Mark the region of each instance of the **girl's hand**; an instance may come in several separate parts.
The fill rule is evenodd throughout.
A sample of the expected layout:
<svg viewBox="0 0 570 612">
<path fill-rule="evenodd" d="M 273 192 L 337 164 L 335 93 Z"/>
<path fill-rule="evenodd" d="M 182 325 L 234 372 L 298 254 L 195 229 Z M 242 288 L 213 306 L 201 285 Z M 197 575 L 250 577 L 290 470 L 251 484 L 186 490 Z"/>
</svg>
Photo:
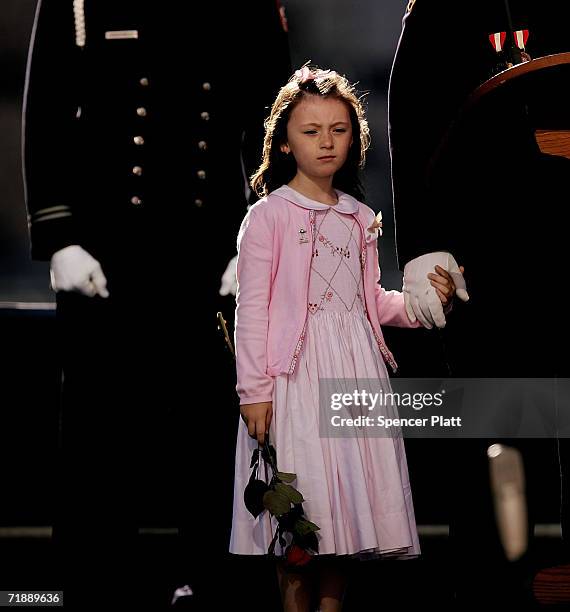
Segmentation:
<svg viewBox="0 0 570 612">
<path fill-rule="evenodd" d="M 265 437 L 268 433 L 272 417 L 272 402 L 260 402 L 262 403 L 246 404 L 240 406 L 240 412 L 243 420 L 248 428 L 248 433 L 250 437 L 257 439 L 258 443 L 263 445 L 265 441 Z"/>
<path fill-rule="evenodd" d="M 440 266 L 436 264 L 435 269 L 436 273 L 430 273 L 427 275 L 430 280 L 430 284 L 434 287 L 439 298 L 444 308 L 444 312 L 450 308 L 455 295 L 456 289 L 454 282 L 450 274 Z M 464 271 L 464 266 L 459 266 L 459 270 L 463 275 Z"/>
</svg>

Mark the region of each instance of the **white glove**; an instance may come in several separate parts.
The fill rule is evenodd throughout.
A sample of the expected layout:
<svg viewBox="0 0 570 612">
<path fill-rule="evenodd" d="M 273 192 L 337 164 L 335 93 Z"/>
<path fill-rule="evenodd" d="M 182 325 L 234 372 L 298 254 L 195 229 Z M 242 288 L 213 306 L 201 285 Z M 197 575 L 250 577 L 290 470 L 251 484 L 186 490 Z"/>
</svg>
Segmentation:
<svg viewBox="0 0 570 612">
<path fill-rule="evenodd" d="M 90 297 L 97 295 L 106 298 L 110 295 L 106 288 L 107 282 L 99 262 L 79 245 L 71 245 L 54 253 L 51 259 L 50 270 L 51 286 L 54 291 L 75 291 Z"/>
<path fill-rule="evenodd" d="M 231 293 L 231 294 L 235 296 L 237 292 L 237 276 L 236 272 L 237 268 L 237 255 L 230 260 L 224 273 L 222 277 L 222 283 L 219 291 L 220 295 L 225 296 Z"/>
<path fill-rule="evenodd" d="M 424 327 L 431 329 L 434 324 L 439 328 L 445 327 L 446 321 L 443 306 L 427 275 L 434 272 L 437 264 L 450 273 L 456 287 L 456 294 L 458 298 L 465 302 L 469 299 L 464 278 L 455 259 L 449 252 L 434 252 L 419 257 L 409 262 L 404 269 L 403 289 L 406 311 L 411 322 L 418 320 Z"/>
</svg>

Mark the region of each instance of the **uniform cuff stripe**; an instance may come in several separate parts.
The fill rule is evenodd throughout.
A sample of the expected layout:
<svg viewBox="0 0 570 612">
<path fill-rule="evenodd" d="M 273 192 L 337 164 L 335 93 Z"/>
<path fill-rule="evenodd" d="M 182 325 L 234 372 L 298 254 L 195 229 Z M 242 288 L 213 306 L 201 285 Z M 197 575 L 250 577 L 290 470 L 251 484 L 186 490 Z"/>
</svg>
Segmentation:
<svg viewBox="0 0 570 612">
<path fill-rule="evenodd" d="M 59 205 L 50 207 L 40 209 L 32 213 L 31 216 L 33 218 L 37 216 L 42 216 L 45 214 L 56 212 L 70 211 L 70 207 L 66 205 Z"/>
<path fill-rule="evenodd" d="M 45 221 L 50 220 L 61 218 L 70 217 L 72 216 L 71 212 L 59 212 L 57 213 L 43 215 L 40 217 L 37 216 L 31 219 L 31 223 L 37 223 Z"/>
</svg>

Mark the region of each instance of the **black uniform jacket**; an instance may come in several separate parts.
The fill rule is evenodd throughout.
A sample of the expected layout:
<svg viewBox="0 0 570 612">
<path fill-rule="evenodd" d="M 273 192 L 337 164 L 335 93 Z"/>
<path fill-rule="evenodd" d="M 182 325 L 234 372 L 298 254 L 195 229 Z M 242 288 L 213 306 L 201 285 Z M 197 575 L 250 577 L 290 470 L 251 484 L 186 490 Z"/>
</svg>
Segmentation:
<svg viewBox="0 0 570 612">
<path fill-rule="evenodd" d="M 522 41 L 525 53 L 534 58 L 570 50 L 570 3 L 553 0 L 509 0 L 510 20 L 503 0 L 478 0 L 474 2 L 458 2 L 454 0 L 413 0 L 409 3 L 391 75 L 389 115 L 394 203 L 399 264 L 402 268 L 410 259 L 434 250 L 450 250 L 472 273 L 481 261 L 481 250 L 499 248 L 503 254 L 517 252 L 540 232 L 532 232 L 534 222 L 542 224 L 542 236 L 553 221 L 548 215 L 558 193 L 556 183 L 568 170 L 566 160 L 545 159 L 537 148 L 525 96 L 518 92 L 479 117 L 471 117 L 470 127 L 459 130 L 447 156 L 440 157 L 438 149 L 471 93 L 484 82 L 506 68 Z M 529 218 L 529 206 L 533 206 L 532 223 Z"/>
<path fill-rule="evenodd" d="M 568 187 L 570 159 L 541 153 L 535 138 L 537 107 L 548 116 L 550 105 L 560 127 L 570 128 L 570 103 L 559 103 L 566 83 L 555 81 L 551 91 L 543 90 L 540 79 L 524 81 L 527 85 L 501 88 L 467 113 L 462 111 L 473 91 L 526 52 L 532 59 L 570 50 L 570 3 L 553 0 L 509 0 L 510 20 L 503 0 L 479 0 L 470 3 L 451 0 L 413 0 L 409 3 L 391 77 L 389 108 L 390 141 L 397 245 L 400 268 L 417 256 L 437 250 L 450 251 L 464 268 L 471 301 L 455 309 L 447 327 L 449 362 L 464 364 L 455 372 L 486 375 L 559 375 L 568 369 L 562 347 L 567 334 L 557 296 L 558 288 L 567 268 Z"/>
<path fill-rule="evenodd" d="M 141 266 L 141 260 L 167 262 L 179 270 L 198 270 L 216 278 L 217 284 L 227 262 L 235 251 L 235 238 L 247 208 L 247 178 L 260 162 L 264 119 L 276 93 L 291 73 L 284 16 L 275 0 L 249 0 L 245 2 L 155 2 L 136 0 L 85 0 L 84 5 L 67 0 L 39 0 L 31 44 L 26 85 L 24 137 L 26 187 L 33 258 L 49 259 L 54 252 L 70 244 L 79 244 L 100 261 L 107 276 L 120 267 L 130 270 Z"/>
</svg>

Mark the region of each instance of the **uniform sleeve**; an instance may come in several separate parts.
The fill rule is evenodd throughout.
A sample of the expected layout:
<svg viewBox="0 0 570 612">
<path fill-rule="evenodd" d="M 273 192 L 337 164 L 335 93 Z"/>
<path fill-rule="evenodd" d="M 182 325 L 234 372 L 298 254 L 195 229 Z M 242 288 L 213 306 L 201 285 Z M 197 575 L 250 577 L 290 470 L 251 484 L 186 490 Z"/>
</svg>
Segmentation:
<svg viewBox="0 0 570 612">
<path fill-rule="evenodd" d="M 245 175 L 249 179 L 260 165 L 263 146 L 264 130 L 264 122 L 280 88 L 287 82 L 291 74 L 291 64 L 286 21 L 284 8 L 278 0 L 249 0 L 244 6 L 244 10 L 248 11 L 247 19 L 252 27 L 252 31 L 245 42 L 248 50 L 246 66 L 244 72 L 253 81 L 248 88 L 252 92 L 250 101 L 247 105 L 242 154 Z M 250 197 L 251 204 L 257 200 L 257 196 L 252 193 Z"/>
<path fill-rule="evenodd" d="M 446 1 L 417 0 L 404 18 L 403 27 L 391 73 L 389 93 L 389 133 L 398 261 L 400 269 L 411 259 L 431 251 L 451 251 L 454 247 L 454 237 L 448 226 L 448 213 L 442 200 L 430 193 L 428 177 L 430 161 L 461 104 L 463 94 L 453 81 L 457 68 L 455 56 L 459 56 L 461 25 L 452 23 L 454 13 Z"/>
<path fill-rule="evenodd" d="M 240 404 L 248 404 L 268 401 L 272 401 L 273 385 L 273 378 L 267 374 L 267 342 L 270 292 L 272 268 L 272 255 L 273 233 L 263 214 L 259 214 L 258 207 L 253 207 L 248 213 L 243 221 L 238 238 L 237 280 L 238 284 L 236 300 L 235 339 L 237 374 L 237 392 L 240 398 Z"/>
<path fill-rule="evenodd" d="M 48 260 L 55 251 L 78 241 L 74 229 L 74 200 L 77 196 L 72 187 L 75 174 L 74 165 L 78 153 L 74 150 L 73 135 L 77 121 L 76 116 L 79 103 L 77 89 L 77 63 L 80 50 L 75 44 L 75 33 L 73 3 L 69 0 L 38 0 L 28 59 L 25 88 L 22 130 L 24 179 L 33 259 Z"/>
</svg>

